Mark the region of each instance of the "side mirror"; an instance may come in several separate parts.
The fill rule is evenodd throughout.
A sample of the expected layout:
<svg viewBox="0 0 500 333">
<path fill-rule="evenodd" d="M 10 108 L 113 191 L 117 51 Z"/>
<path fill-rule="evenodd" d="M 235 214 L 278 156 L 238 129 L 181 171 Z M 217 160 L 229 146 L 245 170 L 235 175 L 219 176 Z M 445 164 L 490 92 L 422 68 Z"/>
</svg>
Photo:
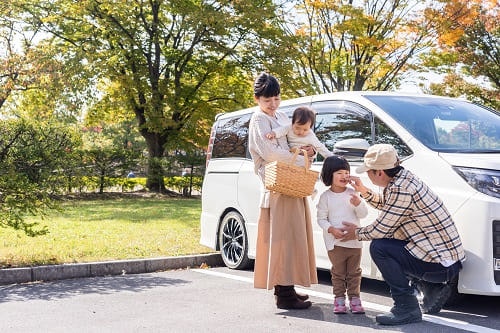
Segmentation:
<svg viewBox="0 0 500 333">
<path fill-rule="evenodd" d="M 349 139 L 338 141 L 334 146 L 333 153 L 337 155 L 344 156 L 348 160 L 362 160 L 363 157 L 370 145 L 365 139 L 352 138 L 354 139 Z"/>
</svg>

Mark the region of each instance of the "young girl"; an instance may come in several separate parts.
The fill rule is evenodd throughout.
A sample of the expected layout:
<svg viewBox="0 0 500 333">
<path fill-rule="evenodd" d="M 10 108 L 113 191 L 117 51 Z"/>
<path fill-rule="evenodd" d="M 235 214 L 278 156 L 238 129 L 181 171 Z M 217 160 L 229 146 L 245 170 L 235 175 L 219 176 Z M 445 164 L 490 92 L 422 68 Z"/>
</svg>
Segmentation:
<svg viewBox="0 0 500 333">
<path fill-rule="evenodd" d="M 292 123 L 288 125 L 279 127 L 266 134 L 267 139 L 271 139 L 280 138 L 286 136 L 291 151 L 304 146 L 310 146 L 312 147 L 325 158 L 334 154 L 322 143 L 321 143 L 312 130 L 311 130 L 315 122 L 315 112 L 309 107 L 302 106 L 295 109 L 292 116 Z"/>
<path fill-rule="evenodd" d="M 330 188 L 321 194 L 317 207 L 317 222 L 323 230 L 324 240 L 332 266 L 331 271 L 334 298 L 334 314 L 348 313 L 345 300 L 346 292 L 349 299 L 351 313 L 364 313 L 364 309 L 361 303 L 360 296 L 361 270 L 360 266 L 362 246 L 361 242 L 357 240 L 342 241 L 338 239 L 343 237 L 342 222 L 351 222 L 360 225 L 360 218 L 367 217 L 368 211 L 365 202 L 361 200 L 359 194 L 347 186 L 350 182 L 350 166 L 345 158 L 336 155 L 326 158 L 322 167 L 321 178 L 324 184 Z"/>
</svg>

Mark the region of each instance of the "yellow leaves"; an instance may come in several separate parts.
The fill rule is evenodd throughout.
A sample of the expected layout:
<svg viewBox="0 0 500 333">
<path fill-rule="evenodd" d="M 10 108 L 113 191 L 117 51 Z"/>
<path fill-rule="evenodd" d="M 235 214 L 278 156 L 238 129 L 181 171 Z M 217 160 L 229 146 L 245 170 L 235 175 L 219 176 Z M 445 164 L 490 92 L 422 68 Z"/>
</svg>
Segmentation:
<svg viewBox="0 0 500 333">
<path fill-rule="evenodd" d="M 452 46 L 456 44 L 459 39 L 460 39 L 464 32 L 464 30 L 460 28 L 458 28 L 451 31 L 445 32 L 440 35 L 439 40 L 440 44 L 442 44 L 446 46 Z"/>
<path fill-rule="evenodd" d="M 304 37 L 309 35 L 309 28 L 305 26 L 302 26 L 297 29 L 296 28 L 295 34 L 298 36 Z"/>
</svg>

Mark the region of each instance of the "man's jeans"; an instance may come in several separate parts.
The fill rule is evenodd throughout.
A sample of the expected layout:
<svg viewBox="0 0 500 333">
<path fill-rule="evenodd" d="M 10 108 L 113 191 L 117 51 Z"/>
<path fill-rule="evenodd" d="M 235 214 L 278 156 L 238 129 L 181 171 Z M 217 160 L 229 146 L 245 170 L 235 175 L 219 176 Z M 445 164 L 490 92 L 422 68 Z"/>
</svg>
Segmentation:
<svg viewBox="0 0 500 333">
<path fill-rule="evenodd" d="M 439 283 L 448 282 L 456 276 L 461 268 L 461 263 L 457 262 L 449 267 L 445 267 L 438 263 L 431 263 L 420 260 L 411 255 L 405 248 L 406 241 L 391 239 L 375 239 L 371 241 L 370 252 L 372 259 L 375 263 L 380 271 L 384 279 L 390 288 L 392 296 L 408 295 L 413 294 L 414 290 L 409 283 L 409 279 L 414 278 L 434 283 Z"/>
</svg>

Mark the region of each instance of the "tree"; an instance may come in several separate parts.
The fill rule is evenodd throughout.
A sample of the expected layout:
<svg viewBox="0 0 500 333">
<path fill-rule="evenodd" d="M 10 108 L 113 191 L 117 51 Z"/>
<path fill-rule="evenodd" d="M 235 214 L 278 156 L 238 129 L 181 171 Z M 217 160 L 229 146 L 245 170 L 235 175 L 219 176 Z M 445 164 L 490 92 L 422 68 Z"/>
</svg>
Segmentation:
<svg viewBox="0 0 500 333">
<path fill-rule="evenodd" d="M 467 81 L 464 76 L 456 73 L 451 72 L 446 75 L 441 83 L 431 83 L 428 89 L 424 91 L 433 94 L 454 97 L 466 97 L 467 99 L 476 103 L 484 105 L 496 110 L 500 110 L 500 90 L 496 90 L 488 89 L 476 83 L 472 83 Z"/>
<path fill-rule="evenodd" d="M 429 92 L 439 94 L 445 93 L 455 96 L 463 96 L 494 108 L 499 109 L 500 105 L 500 34 L 500 11 L 497 1 L 484 1 L 474 0 L 465 2 L 453 0 L 444 2 L 436 9 L 427 11 L 427 15 L 435 21 L 440 28 L 438 43 L 433 51 L 424 57 L 427 66 L 447 74 L 442 83 L 430 85 Z M 476 82 L 472 83 L 466 78 L 474 78 Z M 443 17 L 442 12 L 448 13 Z"/>
<path fill-rule="evenodd" d="M 58 0 L 44 2 L 24 0 L 15 0 L 16 4 L 28 15 L 33 25 L 43 26 L 46 31 L 64 41 L 64 47 L 78 54 L 84 54 L 88 63 L 98 70 L 102 78 L 108 79 L 112 84 L 115 94 L 135 117 L 140 133 L 146 140 L 149 157 L 147 188 L 156 191 L 164 191 L 163 171 L 159 160 L 164 156 L 165 148 L 169 141 L 182 134 L 185 129 L 194 128 L 203 131 L 196 136 L 204 139 L 196 142 L 205 145 L 211 121 L 216 113 L 241 107 L 241 101 L 251 101 L 248 90 L 249 80 L 245 70 L 254 67 L 255 61 L 262 53 L 258 40 L 262 33 L 270 37 L 273 32 L 274 8 L 272 1 L 190 1 L 186 0 L 116 1 L 86 0 L 82 1 Z"/>
<path fill-rule="evenodd" d="M 96 126 L 83 129 L 82 163 L 81 167 L 86 169 L 85 175 L 97 178 L 97 184 L 99 189 L 99 193 L 103 193 L 106 186 L 113 185 L 112 178 L 120 178 L 125 177 L 130 170 L 137 167 L 142 153 L 142 145 L 134 139 L 129 130 L 131 126 L 125 122 L 114 124 L 107 124 L 103 126 Z"/>
<path fill-rule="evenodd" d="M 73 150 L 76 141 L 74 135 L 70 129 L 51 123 L 33 121 L 25 119 L 5 119 L 0 124 L 0 226 L 23 230 L 27 235 L 32 236 L 47 233 L 46 229 L 25 221 L 25 216 L 39 214 L 43 216 L 47 210 L 57 207 L 54 198 L 62 189 L 61 185 L 64 181 L 64 167 L 67 163 L 68 153 Z"/>
<path fill-rule="evenodd" d="M 17 91 L 24 91 L 29 89 L 38 82 L 37 78 L 45 69 L 38 60 L 38 54 L 33 44 L 33 40 L 36 38 L 39 31 L 35 29 L 26 34 L 23 30 L 23 26 L 20 16 L 9 6 L 7 2 L 3 2 L 0 6 L 0 107 L 1 110 L 11 95 Z"/>
<path fill-rule="evenodd" d="M 367 0 L 362 2 L 338 0 L 333 1 L 301 0 L 295 9 L 300 13 L 299 20 L 288 24 L 288 35 L 294 38 L 299 38 L 294 47 L 289 48 L 299 51 L 295 61 L 295 67 L 302 77 L 307 78 L 311 90 L 317 93 L 350 90 L 387 90 L 396 86 L 407 71 L 417 65 L 413 61 L 416 55 L 430 47 L 435 36 L 435 29 L 423 18 L 418 9 L 423 1 L 397 0 L 382 1 L 378 0 Z"/>
</svg>

